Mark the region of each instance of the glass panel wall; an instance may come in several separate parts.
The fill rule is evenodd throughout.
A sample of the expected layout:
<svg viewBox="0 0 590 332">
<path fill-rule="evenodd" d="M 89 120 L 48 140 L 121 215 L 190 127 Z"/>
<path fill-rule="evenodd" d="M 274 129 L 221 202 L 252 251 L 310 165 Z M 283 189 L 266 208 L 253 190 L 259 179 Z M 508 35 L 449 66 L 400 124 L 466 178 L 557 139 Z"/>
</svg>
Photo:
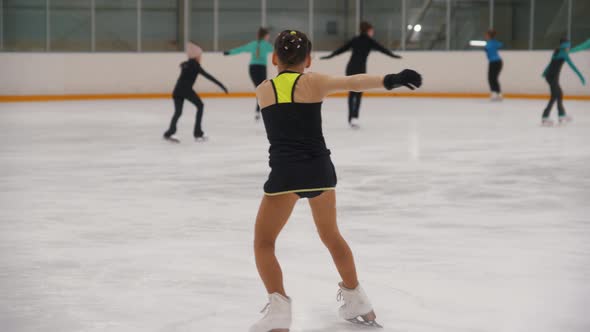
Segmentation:
<svg viewBox="0 0 590 332">
<path fill-rule="evenodd" d="M 141 0 L 141 25 L 142 29 L 141 33 L 142 39 L 141 45 L 143 51 L 175 51 L 183 49 L 181 39 L 182 33 L 181 19 L 178 17 L 181 13 L 179 9 L 179 1 L 175 0 Z"/>
<path fill-rule="evenodd" d="M 506 49 L 554 49 L 560 38 L 570 34 L 574 44 L 580 43 L 590 36 L 590 0 L 483 0 L 218 0 L 0 0 L 0 46 L 2 51 L 113 51 L 118 52 L 153 51 L 182 51 L 185 36 L 201 45 L 205 51 L 213 51 L 215 44 L 220 52 L 254 40 L 264 16 L 273 36 L 287 28 L 305 31 L 313 38 L 315 50 L 333 50 L 358 33 L 357 18 L 371 22 L 375 27 L 375 39 L 392 49 L 424 50 L 469 49 L 469 41 L 483 39 L 483 34 L 491 25 L 490 19 Z M 401 11 L 405 2 L 405 21 Z M 264 3 L 267 12 L 262 13 Z M 494 6 L 490 16 L 490 4 Z"/>
<path fill-rule="evenodd" d="M 571 37 L 573 45 L 576 45 L 583 42 L 589 38 L 590 38 L 590 1 L 586 0 L 573 0 L 572 17 L 572 33 Z"/>
<path fill-rule="evenodd" d="M 214 45 L 214 0 L 190 0 L 190 15 L 189 22 L 190 24 L 189 39 L 202 47 L 204 51 L 213 51 Z"/>
<path fill-rule="evenodd" d="M 472 48 L 468 43 L 472 40 L 483 40 L 485 32 L 491 27 L 490 20 L 490 5 L 488 0 L 452 0 L 451 15 L 451 49 L 456 50 L 464 50 Z"/>
<path fill-rule="evenodd" d="M 4 7 L 3 0 L 0 0 L 0 51 L 4 50 L 4 12 L 3 14 Z"/>
<path fill-rule="evenodd" d="M 309 2 L 305 0 L 296 1 L 290 0 L 267 0 L 267 19 L 268 25 L 274 35 L 286 29 L 295 29 L 303 32 L 307 32 L 309 28 Z M 320 0 L 315 2 L 322 2 Z"/>
<path fill-rule="evenodd" d="M 497 32 L 497 37 L 504 45 L 504 49 L 529 49 L 530 25 L 531 0 L 494 0 L 494 27 Z"/>
<path fill-rule="evenodd" d="M 52 51 L 91 51 L 91 0 L 51 0 L 50 3 L 50 47 Z"/>
<path fill-rule="evenodd" d="M 356 34 L 358 29 L 356 26 L 355 15 L 355 0 L 316 0 L 314 3 L 313 42 L 315 50 L 334 50 L 342 45 Z"/>
<path fill-rule="evenodd" d="M 11 51 L 42 51 L 46 50 L 46 0 L 3 0 L 3 36 L 4 50 Z"/>
<path fill-rule="evenodd" d="M 95 0 L 96 36 L 96 51 L 137 51 L 138 47 L 137 34 L 138 23 L 137 0 Z"/>
<path fill-rule="evenodd" d="M 371 23 L 375 29 L 375 39 L 388 48 L 393 49 L 397 49 L 401 47 L 402 29 L 402 0 L 364 0 L 361 4 L 362 19 Z"/>
<path fill-rule="evenodd" d="M 413 50 L 442 50 L 446 49 L 446 44 L 447 38 L 446 34 L 447 24 L 446 20 L 447 12 L 447 1 L 417 0 L 406 1 L 407 11 L 406 49 Z"/>
<path fill-rule="evenodd" d="M 261 0 L 219 0 L 219 49 L 224 50 L 234 48 L 256 39 L 258 30 L 261 25 Z"/>
<path fill-rule="evenodd" d="M 567 36 L 568 24 L 568 0 L 535 0 L 535 10 L 534 15 L 535 19 L 534 24 L 534 32 L 533 49 L 552 49 L 558 47 L 560 38 Z"/>
</svg>

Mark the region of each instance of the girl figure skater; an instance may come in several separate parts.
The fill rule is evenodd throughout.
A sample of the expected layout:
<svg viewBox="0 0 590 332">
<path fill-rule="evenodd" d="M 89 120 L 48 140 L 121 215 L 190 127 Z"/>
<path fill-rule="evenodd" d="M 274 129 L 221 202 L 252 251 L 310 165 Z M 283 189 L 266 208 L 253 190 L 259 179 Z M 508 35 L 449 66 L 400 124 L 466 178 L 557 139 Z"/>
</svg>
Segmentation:
<svg viewBox="0 0 590 332">
<path fill-rule="evenodd" d="M 556 100 L 559 114 L 559 122 L 560 124 L 572 121 L 571 117 L 567 116 L 563 104 L 563 94 L 559 82 L 559 78 L 563 64 L 567 62 L 571 69 L 577 74 L 583 85 L 585 85 L 585 79 L 569 57 L 569 53 L 571 46 L 571 42 L 566 38 L 561 38 L 559 48 L 555 49 L 550 62 L 544 71 L 542 75 L 550 86 L 551 97 L 542 115 L 542 126 L 553 126 L 553 121 L 548 117 Z"/>
<path fill-rule="evenodd" d="M 328 94 L 339 91 L 360 91 L 384 87 L 388 89 L 404 86 L 413 89 L 421 85 L 421 76 L 413 70 L 405 70 L 398 74 L 375 76 L 365 74 L 342 77 L 333 77 L 315 73 L 303 73 L 311 64 L 311 43 L 303 32 L 284 30 L 276 39 L 272 62 L 278 69 L 279 75 L 258 85 L 256 93 L 270 145 L 269 154 L 270 175 L 264 186 L 264 193 L 256 219 L 254 243 L 256 266 L 270 298 L 265 316 L 250 328 L 250 332 L 288 331 L 291 325 L 291 301 L 284 289 L 282 271 L 275 255 L 275 242 L 299 198 L 308 198 L 319 236 L 330 252 L 342 280 L 339 284 L 339 296 L 344 302 L 339 311 L 341 317 L 351 322 L 378 327 L 372 305 L 359 283 L 351 250 L 339 231 L 336 219 L 336 173 L 323 137 L 321 111 L 323 100 Z"/>
<path fill-rule="evenodd" d="M 485 50 L 489 62 L 488 71 L 488 80 L 491 92 L 491 97 L 489 98 L 493 101 L 502 101 L 502 95 L 500 86 L 498 78 L 503 66 L 503 62 L 499 54 L 498 50 L 503 47 L 503 43 L 500 42 L 495 39 L 497 33 L 495 29 L 491 29 L 486 32 L 485 37 L 487 41 L 486 43 Z"/>
<path fill-rule="evenodd" d="M 374 28 L 369 22 L 362 22 L 360 25 L 360 35 L 355 37 L 344 45 L 327 56 L 322 57 L 319 59 L 329 59 L 335 56 L 343 53 L 352 48 L 352 53 L 346 69 L 346 76 L 358 74 L 362 74 L 367 72 L 367 59 L 371 50 L 377 50 L 393 58 L 401 59 L 401 56 L 395 54 L 390 50 L 386 48 L 373 39 L 374 33 Z M 352 129 L 359 129 L 359 114 L 362 95 L 362 92 L 349 91 L 348 102 L 349 109 L 348 122 Z"/>
<path fill-rule="evenodd" d="M 163 135 L 164 139 L 178 143 L 179 139 L 174 136 L 177 130 L 177 123 L 182 113 L 184 101 L 185 99 L 191 102 L 197 108 L 197 112 L 193 135 L 196 140 L 205 140 L 206 138 L 202 129 L 201 124 L 203 113 L 204 105 L 197 93 L 193 90 L 193 86 L 199 74 L 201 74 L 208 79 L 217 85 L 227 94 L 228 92 L 225 86 L 215 78 L 204 70 L 200 64 L 202 55 L 202 49 L 193 42 L 187 44 L 187 54 L 190 59 L 180 64 L 181 72 L 173 92 L 173 97 L 175 109 L 169 128 Z"/>
<path fill-rule="evenodd" d="M 251 53 L 251 58 L 249 68 L 250 77 L 255 87 L 262 83 L 267 77 L 267 58 L 269 53 L 272 53 L 274 47 L 268 41 L 270 37 L 268 29 L 260 27 L 258 31 L 257 36 L 257 40 L 251 42 L 245 45 L 224 52 L 224 55 L 233 55 L 241 53 Z M 260 109 L 257 102 L 256 107 L 255 119 L 260 120 Z"/>
</svg>

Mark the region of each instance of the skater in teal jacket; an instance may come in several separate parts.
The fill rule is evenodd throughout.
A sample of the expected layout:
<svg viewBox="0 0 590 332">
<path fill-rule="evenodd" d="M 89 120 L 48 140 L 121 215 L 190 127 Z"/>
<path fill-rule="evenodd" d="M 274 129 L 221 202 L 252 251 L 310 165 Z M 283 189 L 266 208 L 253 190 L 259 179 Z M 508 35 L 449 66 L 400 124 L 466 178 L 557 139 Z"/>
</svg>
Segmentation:
<svg viewBox="0 0 590 332">
<path fill-rule="evenodd" d="M 250 77 L 255 87 L 262 83 L 267 77 L 267 56 L 273 52 L 273 46 L 269 42 L 269 30 L 265 28 L 260 28 L 257 35 L 257 39 L 245 45 L 224 52 L 224 55 L 233 55 L 243 53 L 251 53 L 251 58 L 249 68 Z M 260 120 L 260 109 L 257 103 L 256 108 L 256 120 Z"/>
</svg>

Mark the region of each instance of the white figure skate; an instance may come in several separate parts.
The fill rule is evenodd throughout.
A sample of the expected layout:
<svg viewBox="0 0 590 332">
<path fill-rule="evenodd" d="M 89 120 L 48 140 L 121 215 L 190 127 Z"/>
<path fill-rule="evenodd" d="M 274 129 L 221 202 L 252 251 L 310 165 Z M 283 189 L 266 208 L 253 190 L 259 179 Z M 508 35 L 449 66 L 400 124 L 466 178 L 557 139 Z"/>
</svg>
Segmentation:
<svg viewBox="0 0 590 332">
<path fill-rule="evenodd" d="M 543 118 L 542 121 L 541 125 L 545 127 L 552 127 L 554 125 L 554 121 L 548 118 Z"/>
<path fill-rule="evenodd" d="M 199 143 L 206 142 L 210 139 L 209 138 L 208 136 L 205 136 L 204 132 L 201 132 L 200 135 L 196 135 L 194 136 L 195 142 L 201 142 Z"/>
<path fill-rule="evenodd" d="M 261 319 L 250 328 L 249 332 L 288 332 L 290 328 L 292 320 L 291 299 L 285 297 L 277 293 L 269 294 L 269 302 L 261 312 L 261 313 L 267 311 L 263 318 Z"/>
<path fill-rule="evenodd" d="M 351 118 L 349 124 L 352 129 L 360 129 L 360 122 L 358 118 Z"/>
<path fill-rule="evenodd" d="M 179 143 L 181 142 L 179 138 L 177 136 L 173 135 L 168 136 L 164 135 L 163 138 L 168 141 L 174 143 Z"/>
<path fill-rule="evenodd" d="M 371 303 L 362 287 L 358 284 L 357 288 L 352 290 L 345 288 L 341 282 L 339 285 L 340 289 L 337 297 L 338 301 L 343 300 L 344 304 L 339 309 L 339 315 L 344 319 L 352 323 L 368 326 L 382 328 L 382 326 L 375 321 L 376 317 Z"/>
<path fill-rule="evenodd" d="M 503 99 L 503 97 L 501 93 L 493 92 L 492 91 L 490 98 L 491 101 L 502 101 Z"/>
<path fill-rule="evenodd" d="M 573 120 L 570 116 L 566 115 L 564 116 L 559 116 L 559 123 L 560 125 L 564 125 L 569 123 L 573 121 Z"/>
</svg>

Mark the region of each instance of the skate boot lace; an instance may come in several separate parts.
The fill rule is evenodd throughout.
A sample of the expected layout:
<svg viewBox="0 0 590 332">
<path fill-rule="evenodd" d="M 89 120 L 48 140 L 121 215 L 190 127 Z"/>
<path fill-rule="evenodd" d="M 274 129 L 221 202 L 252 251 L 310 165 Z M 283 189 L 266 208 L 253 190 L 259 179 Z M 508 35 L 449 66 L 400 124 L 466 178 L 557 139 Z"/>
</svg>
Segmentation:
<svg viewBox="0 0 590 332">
<path fill-rule="evenodd" d="M 337 298 L 336 296 L 337 302 L 339 302 L 343 300 L 343 298 L 342 289 L 339 289 L 337 293 Z"/>
</svg>

